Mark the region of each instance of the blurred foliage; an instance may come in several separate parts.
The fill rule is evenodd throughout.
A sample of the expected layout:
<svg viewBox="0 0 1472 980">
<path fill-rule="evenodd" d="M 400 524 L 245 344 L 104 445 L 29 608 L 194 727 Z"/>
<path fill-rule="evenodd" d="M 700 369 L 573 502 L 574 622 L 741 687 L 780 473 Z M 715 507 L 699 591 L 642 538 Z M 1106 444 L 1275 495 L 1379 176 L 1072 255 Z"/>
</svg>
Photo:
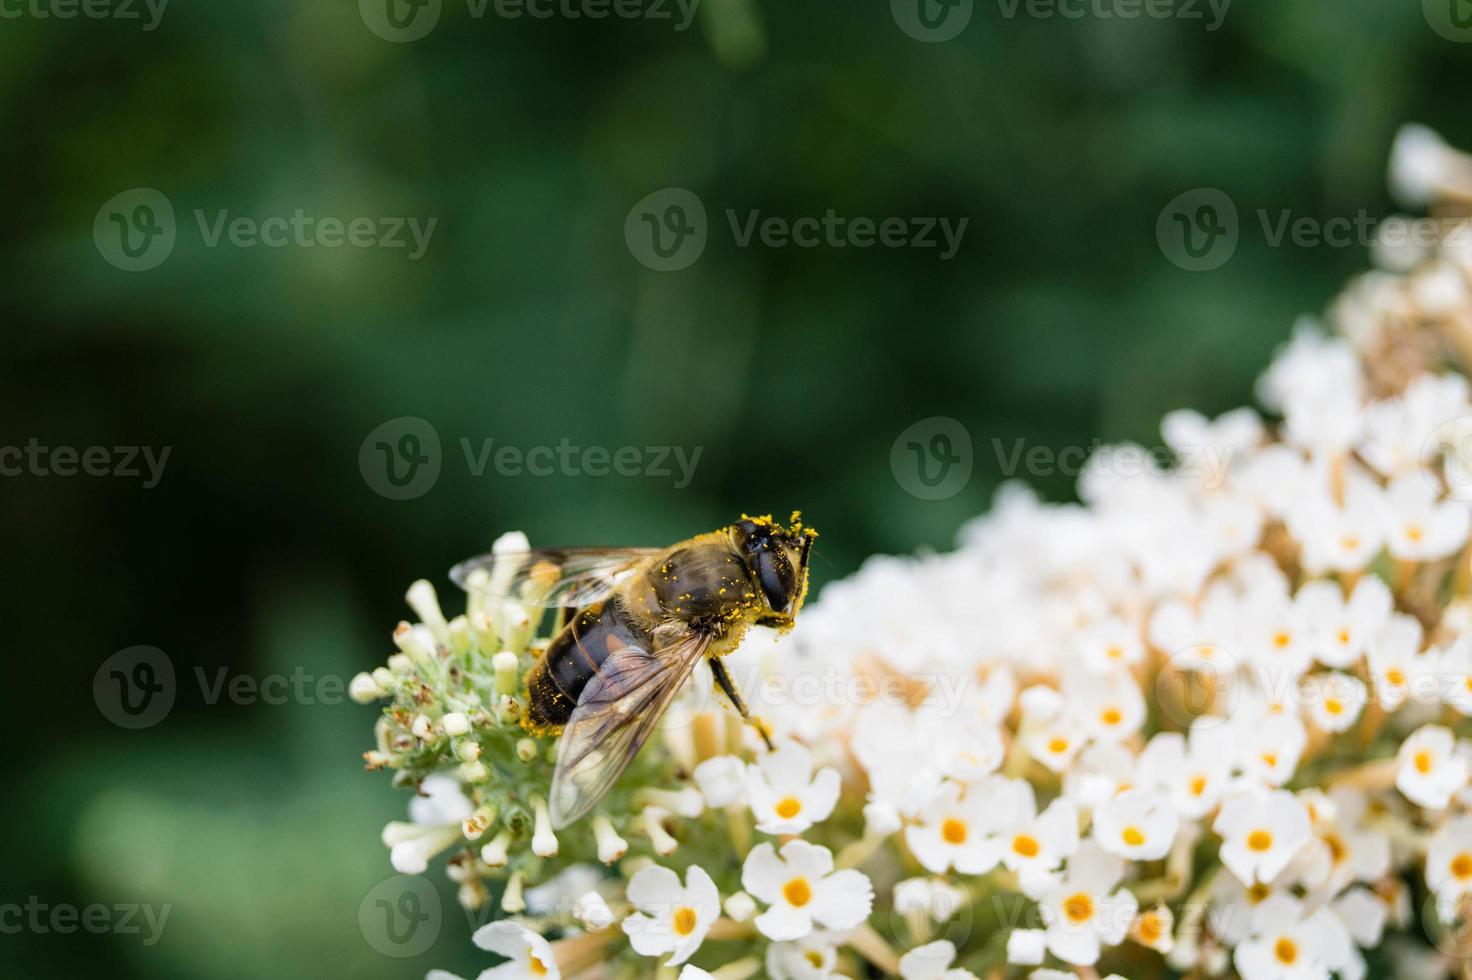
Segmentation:
<svg viewBox="0 0 1472 980">
<path fill-rule="evenodd" d="M 921 45 L 897 29 L 885 5 L 707 0 L 691 31 L 643 20 L 475 20 L 456 2 L 424 41 L 392 45 L 367 31 L 352 0 L 173 3 L 154 32 L 125 21 L 6 19 L 0 29 L 0 121 L 9 146 L 5 158 L 3 444 L 172 446 L 165 479 L 3 479 L 12 663 L 41 664 L 9 687 L 23 744 L 0 900 L 172 902 L 173 918 L 159 946 L 116 935 L 5 935 L 17 972 L 140 977 L 419 976 L 428 965 L 482 967 L 455 915 L 432 952 L 406 962 L 376 955 L 356 931 L 358 901 L 390 871 L 377 829 L 403 812 L 404 796 L 356 768 L 374 713 L 354 706 L 206 704 L 192 672 L 349 674 L 382 659 L 409 580 L 441 571 L 512 527 L 543 543 L 663 543 L 752 512 L 800 508 L 822 532 L 819 580 L 850 572 L 867 552 L 943 545 L 1004 476 L 994 445 L 1086 446 L 1097 437 L 1155 442 L 1158 416 L 1185 404 L 1213 413 L 1249 400 L 1252 379 L 1300 311 L 1318 309 L 1366 259 L 1358 248 L 1270 249 L 1255 221 L 1257 208 L 1316 216 L 1388 212 L 1383 163 L 1395 128 L 1416 119 L 1472 145 L 1464 100 L 1469 51 L 1433 34 L 1414 2 L 1236 2 L 1216 33 L 1192 21 L 1006 19 L 986 3 L 956 41 Z M 190 213 L 437 216 L 439 227 L 421 262 L 387 249 L 203 248 Z M 778 215 L 968 216 L 971 225 L 953 262 L 922 250 L 736 248 L 723 209 Z M 696 479 L 472 476 L 459 453 L 460 438 L 513 445 L 702 446 Z M 109 727 L 90 699 L 91 674 L 110 652 L 140 642 L 165 649 L 181 674 L 179 703 L 161 726 L 135 733 Z M 635 262 L 622 241 L 625 213 L 646 193 L 672 184 L 696 190 L 711 213 L 711 244 L 690 270 L 658 275 Z M 1153 229 L 1165 202 L 1199 185 L 1225 189 L 1243 212 L 1236 258 L 1212 274 L 1185 274 L 1162 258 Z M 163 190 L 179 211 L 179 246 L 159 269 L 130 275 L 101 260 L 89 232 L 101 202 L 138 185 Z M 889 473 L 890 443 L 911 423 L 934 414 L 959 418 L 976 441 L 977 472 L 957 497 L 931 503 L 908 496 Z M 404 503 L 375 495 L 357 470 L 359 443 L 385 418 L 428 418 L 445 444 L 445 469 L 432 492 Z M 1032 479 L 1055 499 L 1072 493 L 1071 475 Z"/>
</svg>

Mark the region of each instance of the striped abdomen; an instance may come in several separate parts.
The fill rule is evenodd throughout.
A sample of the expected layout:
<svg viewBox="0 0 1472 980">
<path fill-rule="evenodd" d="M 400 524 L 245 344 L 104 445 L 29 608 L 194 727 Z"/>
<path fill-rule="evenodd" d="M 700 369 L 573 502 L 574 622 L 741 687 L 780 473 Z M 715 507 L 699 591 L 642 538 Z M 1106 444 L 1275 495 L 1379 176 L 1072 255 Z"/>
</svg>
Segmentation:
<svg viewBox="0 0 1472 980">
<path fill-rule="evenodd" d="M 627 646 L 636 646 L 647 650 L 651 648 L 651 636 L 622 609 L 617 599 L 611 599 L 580 611 L 552 640 L 543 659 L 536 664 L 528 678 L 529 707 L 527 720 L 534 730 L 556 729 L 566 724 L 583 690 L 610 653 Z"/>
</svg>

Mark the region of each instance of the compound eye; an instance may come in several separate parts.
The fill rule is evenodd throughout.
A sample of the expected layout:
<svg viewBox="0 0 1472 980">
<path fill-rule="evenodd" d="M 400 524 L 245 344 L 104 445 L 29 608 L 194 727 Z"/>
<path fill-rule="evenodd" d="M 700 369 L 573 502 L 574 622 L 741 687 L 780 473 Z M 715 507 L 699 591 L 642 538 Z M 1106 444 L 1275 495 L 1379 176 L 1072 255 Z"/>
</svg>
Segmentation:
<svg viewBox="0 0 1472 980">
<path fill-rule="evenodd" d="M 796 577 L 789 561 L 780 552 L 768 551 L 758 555 L 755 561 L 758 580 L 770 608 L 775 612 L 783 612 L 787 610 L 796 587 Z"/>
<path fill-rule="evenodd" d="M 759 552 L 766 549 L 770 542 L 770 536 L 769 529 L 750 520 L 742 520 L 735 525 L 736 536 L 738 543 L 743 549 L 753 552 Z"/>
</svg>

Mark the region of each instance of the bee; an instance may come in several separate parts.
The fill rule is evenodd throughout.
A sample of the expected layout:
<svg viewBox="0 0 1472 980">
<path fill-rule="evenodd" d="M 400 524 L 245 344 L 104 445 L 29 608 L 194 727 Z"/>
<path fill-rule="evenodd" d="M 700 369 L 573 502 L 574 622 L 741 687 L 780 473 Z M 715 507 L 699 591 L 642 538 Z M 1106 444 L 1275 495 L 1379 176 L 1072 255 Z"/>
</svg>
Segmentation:
<svg viewBox="0 0 1472 980">
<path fill-rule="evenodd" d="M 707 659 L 716 684 L 744 719 L 753 720 L 723 661 L 753 624 L 787 631 L 793 626 L 808 589 L 810 548 L 817 531 L 803 526 L 797 511 L 784 527 L 769 516 L 753 517 L 663 548 L 597 549 L 535 549 L 521 553 L 484 555 L 455 565 L 450 577 L 465 589 L 530 605 L 567 609 L 566 621 L 527 675 L 524 727 L 539 735 L 560 735 L 549 803 L 553 825 L 559 830 L 586 815 L 613 786 L 647 740 L 698 661 Z M 770 746 L 764 727 L 754 724 Z"/>
</svg>

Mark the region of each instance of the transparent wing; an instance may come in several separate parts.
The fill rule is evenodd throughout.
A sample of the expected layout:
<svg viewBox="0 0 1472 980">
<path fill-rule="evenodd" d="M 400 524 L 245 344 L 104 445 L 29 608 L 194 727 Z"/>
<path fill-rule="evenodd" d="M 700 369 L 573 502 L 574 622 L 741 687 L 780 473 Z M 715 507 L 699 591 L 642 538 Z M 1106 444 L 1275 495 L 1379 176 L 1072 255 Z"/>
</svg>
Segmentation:
<svg viewBox="0 0 1472 980">
<path fill-rule="evenodd" d="M 642 563 L 660 553 L 659 548 L 552 548 L 482 555 L 459 563 L 449 571 L 453 581 L 467 591 L 497 598 L 511 598 L 532 606 L 582 608 L 607 598 L 624 578 L 638 569 Z"/>
<path fill-rule="evenodd" d="M 625 647 L 610 655 L 584 689 L 561 736 L 549 803 L 554 827 L 561 829 L 585 815 L 606 794 L 658 726 L 661 718 L 695 665 L 708 650 L 712 639 L 708 634 L 689 632 L 652 652 L 636 647 Z"/>
</svg>

